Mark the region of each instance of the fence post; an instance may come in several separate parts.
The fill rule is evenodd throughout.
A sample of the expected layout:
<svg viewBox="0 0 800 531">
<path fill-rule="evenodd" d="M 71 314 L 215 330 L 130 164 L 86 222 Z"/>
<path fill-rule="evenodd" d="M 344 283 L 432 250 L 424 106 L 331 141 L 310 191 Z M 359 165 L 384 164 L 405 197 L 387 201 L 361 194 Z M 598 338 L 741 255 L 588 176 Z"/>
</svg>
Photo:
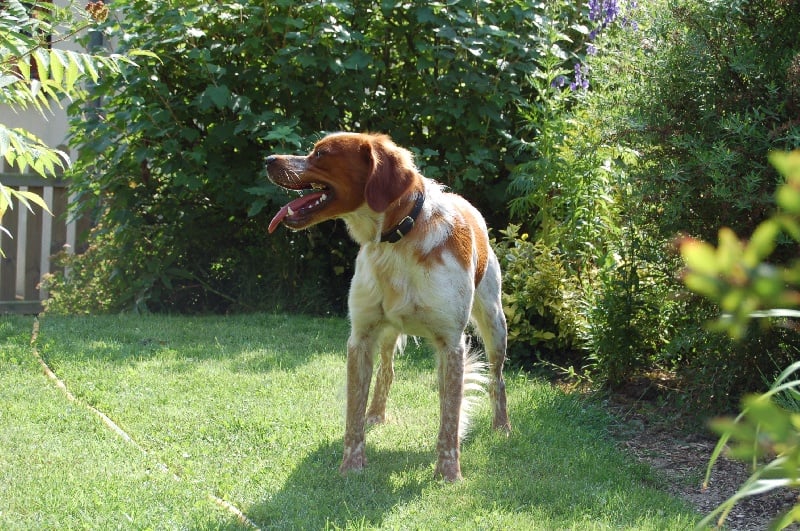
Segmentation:
<svg viewBox="0 0 800 531">
<path fill-rule="evenodd" d="M 27 222 L 28 220 L 27 211 L 18 201 L 17 208 L 17 220 L 15 279 L 15 296 L 16 300 L 25 300 L 25 284 L 27 264 Z M 28 186 L 20 186 L 19 191 L 28 191 Z"/>
<path fill-rule="evenodd" d="M 53 217 L 43 212 L 41 236 L 40 269 L 40 280 L 43 275 L 50 272 L 50 258 L 52 250 L 53 228 Z M 54 205 L 54 186 L 45 186 L 43 189 L 42 197 L 50 212 L 55 212 Z M 48 296 L 48 291 L 40 286 L 39 291 L 39 300 L 45 300 Z"/>
</svg>

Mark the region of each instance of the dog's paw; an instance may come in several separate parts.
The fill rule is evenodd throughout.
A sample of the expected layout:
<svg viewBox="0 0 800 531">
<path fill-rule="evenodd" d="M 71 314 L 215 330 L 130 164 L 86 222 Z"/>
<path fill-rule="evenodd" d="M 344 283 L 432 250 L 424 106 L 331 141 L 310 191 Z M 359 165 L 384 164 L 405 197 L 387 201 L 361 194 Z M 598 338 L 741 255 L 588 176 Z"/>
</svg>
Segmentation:
<svg viewBox="0 0 800 531">
<path fill-rule="evenodd" d="M 460 464 L 457 460 L 447 459 L 439 459 L 434 472 L 434 479 L 442 479 L 447 482 L 453 483 L 463 480 L 460 469 Z"/>
<path fill-rule="evenodd" d="M 374 413 L 372 414 L 368 414 L 366 418 L 366 423 L 369 427 L 369 425 L 375 425 L 382 424 L 386 423 L 386 415 L 382 413 L 378 414 Z"/>
<path fill-rule="evenodd" d="M 505 407 L 496 407 L 494 413 L 492 424 L 493 429 L 508 436 L 510 435 L 511 429 L 511 424 L 510 424 L 507 411 Z"/>
<path fill-rule="evenodd" d="M 507 437 L 511 434 L 511 426 L 509 421 L 507 417 L 503 418 L 494 418 L 492 425 L 493 429 L 499 433 L 503 434 Z"/>
<path fill-rule="evenodd" d="M 367 460 L 365 455 L 363 442 L 354 448 L 349 447 L 345 447 L 343 459 L 339 469 L 340 473 L 344 475 L 351 471 L 361 471 L 367 465 Z"/>
</svg>

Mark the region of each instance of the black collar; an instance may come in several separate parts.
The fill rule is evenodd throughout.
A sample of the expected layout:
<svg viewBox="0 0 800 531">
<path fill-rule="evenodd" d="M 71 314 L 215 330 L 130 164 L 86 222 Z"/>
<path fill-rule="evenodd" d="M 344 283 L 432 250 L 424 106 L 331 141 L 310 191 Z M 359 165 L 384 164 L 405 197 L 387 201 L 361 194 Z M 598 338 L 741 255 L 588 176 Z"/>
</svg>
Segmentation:
<svg viewBox="0 0 800 531">
<path fill-rule="evenodd" d="M 417 196 L 414 206 L 409 214 L 405 217 L 396 225 L 389 230 L 381 234 L 381 242 L 395 243 L 401 239 L 413 229 L 416 219 L 421 211 L 424 201 L 424 194 L 420 193 Z"/>
</svg>

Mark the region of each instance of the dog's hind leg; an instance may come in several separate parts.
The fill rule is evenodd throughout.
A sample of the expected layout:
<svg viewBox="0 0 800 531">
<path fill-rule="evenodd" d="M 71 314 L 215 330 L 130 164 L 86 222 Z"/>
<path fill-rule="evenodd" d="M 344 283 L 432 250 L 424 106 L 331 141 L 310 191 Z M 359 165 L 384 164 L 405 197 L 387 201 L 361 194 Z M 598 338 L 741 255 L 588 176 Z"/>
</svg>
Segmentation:
<svg viewBox="0 0 800 531">
<path fill-rule="evenodd" d="M 511 427 L 508 417 L 505 383 L 503 376 L 503 368 L 506 356 L 507 340 L 507 327 L 501 301 L 500 270 L 496 258 L 492 255 L 489 260 L 487 270 L 481 282 L 477 288 L 472 314 L 473 320 L 483 341 L 489 363 L 490 379 L 489 392 L 493 407 L 493 428 L 510 433 Z"/>
<path fill-rule="evenodd" d="M 460 467 L 460 439 L 459 434 L 461 409 L 463 397 L 464 379 L 465 342 L 462 335 L 456 342 L 437 341 L 439 391 L 440 405 L 440 429 L 437 444 L 438 457 L 434 477 L 441 477 L 447 481 L 453 482 L 462 479 Z"/>
<path fill-rule="evenodd" d="M 405 345 L 406 336 L 400 335 L 392 329 L 388 329 L 381 341 L 380 347 L 381 361 L 377 372 L 375 386 L 373 396 L 367 414 L 366 424 L 379 424 L 386 421 L 386 407 L 389 391 L 394 378 L 394 371 L 393 360 L 396 352 L 402 352 Z"/>
</svg>

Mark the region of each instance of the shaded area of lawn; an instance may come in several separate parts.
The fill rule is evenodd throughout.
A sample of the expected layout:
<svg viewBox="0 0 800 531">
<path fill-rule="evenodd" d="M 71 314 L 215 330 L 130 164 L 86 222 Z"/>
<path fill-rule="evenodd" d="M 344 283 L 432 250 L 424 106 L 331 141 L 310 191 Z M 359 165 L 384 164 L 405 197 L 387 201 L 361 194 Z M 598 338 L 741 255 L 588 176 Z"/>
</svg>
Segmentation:
<svg viewBox="0 0 800 531">
<path fill-rule="evenodd" d="M 473 432 L 463 446 L 462 465 L 466 480 L 455 486 L 433 480 L 438 409 L 434 363 L 426 347 L 412 345 L 396 365 L 397 379 L 389 400 L 389 422 L 368 432 L 367 470 L 342 478 L 338 473 L 343 428 L 345 343 L 348 329 L 345 320 L 264 315 L 225 317 L 116 316 L 84 318 L 47 317 L 42 321 L 38 350 L 78 399 L 107 413 L 148 452 L 146 456 L 108 431 L 87 409 L 67 401 L 43 375 L 29 353 L 30 319 L 1 319 L 0 349 L 16 352 L 13 356 L 0 355 L 0 399 L 11 404 L 0 425 L 0 479 L 3 483 L 0 523 L 24 526 L 46 521 L 55 525 L 92 526 L 105 521 L 133 527 L 237 527 L 236 519 L 207 500 L 209 492 L 230 502 L 263 528 L 385 527 L 390 528 L 474 528 L 687 529 L 697 517 L 686 505 L 657 489 L 658 478 L 617 451 L 606 432 L 609 419 L 601 409 L 523 375 L 509 375 L 509 399 L 514 430 L 508 439 L 491 431 L 487 399 L 477 411 Z M 18 488 L 12 480 L 52 454 L 59 455 L 60 482 L 33 475 L 30 482 L 43 481 L 50 503 L 36 505 L 36 489 Z M 112 499 L 134 499 L 132 515 Z M 33 452 L 14 449 L 34 447 L 37 439 L 50 441 Z M 180 480 L 156 469 L 163 462 Z"/>
</svg>

